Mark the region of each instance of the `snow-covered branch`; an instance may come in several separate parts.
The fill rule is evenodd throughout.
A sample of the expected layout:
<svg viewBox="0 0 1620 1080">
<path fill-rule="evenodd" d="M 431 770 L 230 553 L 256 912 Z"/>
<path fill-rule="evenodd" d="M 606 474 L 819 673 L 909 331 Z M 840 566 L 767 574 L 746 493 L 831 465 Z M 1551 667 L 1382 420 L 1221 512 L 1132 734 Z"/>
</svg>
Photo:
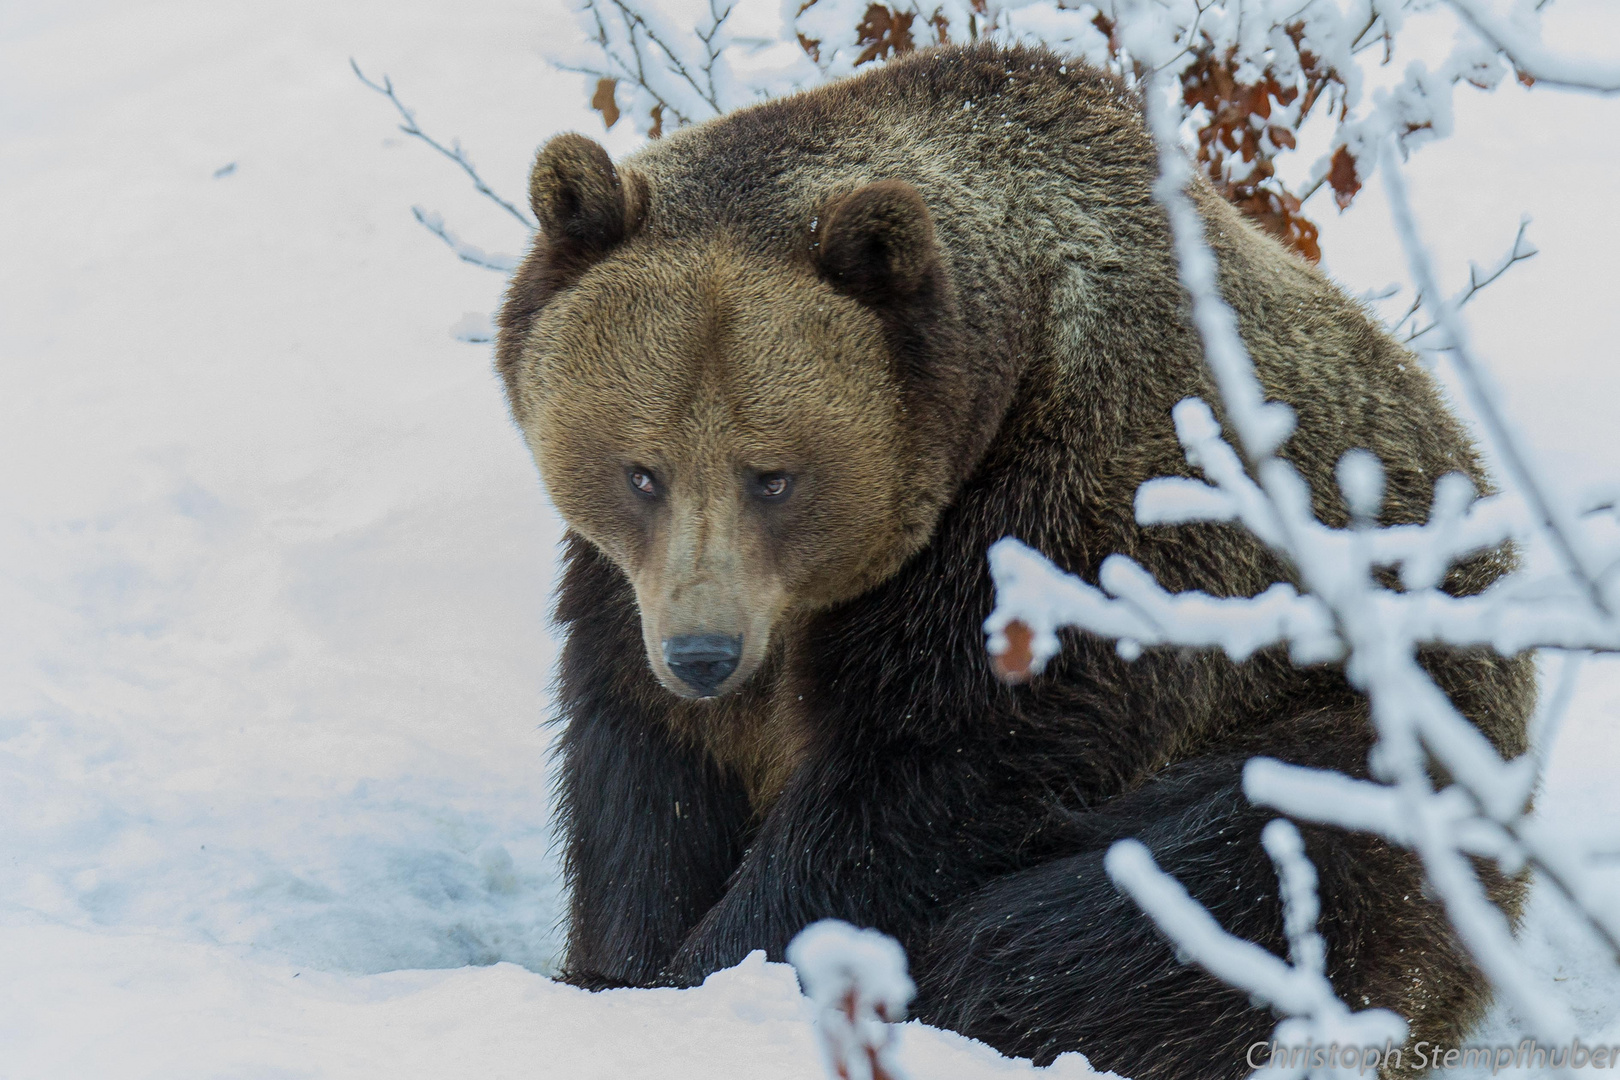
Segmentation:
<svg viewBox="0 0 1620 1080">
<path fill-rule="evenodd" d="M 1483 0 L 1447 0 L 1476 32 L 1509 59 L 1518 71 L 1538 82 L 1553 86 L 1607 93 L 1620 92 L 1620 62 L 1564 57 L 1546 48 L 1538 39 L 1533 27 L 1517 26 L 1488 9 Z"/>
<path fill-rule="evenodd" d="M 388 99 L 402 118 L 399 128 L 403 132 L 422 141 L 458 166 L 472 181 L 477 191 L 495 203 L 532 233 L 539 228 L 533 219 L 510 201 L 502 197 L 484 180 L 459 144 L 454 139 L 448 147 L 424 131 L 418 124 L 414 112 L 399 99 L 389 77 L 385 74 L 381 83 L 375 82 L 364 74 L 352 56 L 349 63 L 357 78 L 365 85 Z"/>
<path fill-rule="evenodd" d="M 580 0 L 573 9 L 589 40 L 585 48 L 555 55 L 556 66 L 588 76 L 594 94 L 608 93 L 615 114 L 627 115 L 640 133 L 657 137 L 666 130 L 695 123 L 761 99 L 825 81 L 777 14 L 761 19 L 762 12 L 750 9 L 753 24 L 764 22 L 765 36 L 746 34 L 738 26 L 742 5 L 736 0 L 678 0 L 658 4 L 629 0 Z M 607 113 L 606 101 L 597 98 L 595 106 Z"/>
<path fill-rule="evenodd" d="M 463 240 L 449 229 L 439 213 L 425 210 L 419 206 L 412 206 L 412 213 L 416 220 L 446 244 L 462 261 L 507 274 L 517 268 L 519 260 L 513 256 L 500 253 L 487 252 Z"/>
<path fill-rule="evenodd" d="M 364 85 L 387 98 L 401 117 L 400 131 L 420 140 L 457 165 L 472 181 L 476 190 L 496 204 L 523 226 L 526 239 L 538 229 L 537 223 L 512 202 L 499 195 L 483 178 L 456 140 L 448 147 L 420 128 L 413 111 L 400 100 L 389 77 L 385 74 L 380 83 L 368 78 L 351 56 L 350 65 L 355 75 Z M 487 251 L 462 239 L 448 227 L 440 214 L 414 205 L 411 209 L 415 220 L 444 243 L 464 262 L 502 273 L 512 273 L 520 261 L 513 256 Z M 462 342 L 484 344 L 494 339 L 487 316 L 469 314 L 451 328 L 451 335 Z"/>
<path fill-rule="evenodd" d="M 1454 304 L 1441 303 L 1435 307 L 1435 317 L 1448 342 L 1451 360 L 1472 406 L 1515 489 L 1527 500 L 1536 518 L 1593 608 L 1606 619 L 1612 618 L 1613 608 L 1602 581 L 1602 567 L 1578 537 L 1573 516 L 1560 504 L 1547 483 L 1531 466 L 1528 451 L 1519 435 L 1502 412 L 1488 375 L 1473 353 L 1467 329 Z M 1392 214 L 1419 291 L 1431 296 L 1441 295 L 1429 253 L 1422 242 L 1397 160 L 1399 151 L 1390 146 L 1385 178 Z"/>
<path fill-rule="evenodd" d="M 1283 1047 L 1330 1046 L 1356 1049 L 1355 1061 L 1339 1066 L 1344 1076 L 1365 1075 L 1362 1048 L 1401 1047 L 1407 1036 L 1406 1022 L 1384 1008 L 1352 1012 L 1336 995 L 1325 973 L 1325 945 L 1316 930 L 1318 907 L 1315 870 L 1305 856 L 1299 832 L 1284 820 L 1270 822 L 1263 832 L 1263 842 L 1277 869 L 1291 954 L 1287 962 L 1255 944 L 1230 935 L 1176 880 L 1159 869 L 1145 845 L 1133 840 L 1120 841 L 1108 850 L 1104 865 L 1114 884 L 1133 899 L 1188 960 L 1282 1015 L 1272 1042 Z M 1308 1060 L 1249 1062 L 1266 1067 L 1265 1076 L 1293 1080 L 1312 1071 Z"/>
<path fill-rule="evenodd" d="M 894 1057 L 894 1023 L 901 1021 L 916 990 L 906 970 L 906 957 L 899 943 L 882 933 L 830 919 L 818 922 L 802 930 L 787 947 L 787 958 L 797 971 L 803 990 L 816 1006 L 816 1029 L 828 1071 L 838 1080 L 903 1080 Z"/>
</svg>

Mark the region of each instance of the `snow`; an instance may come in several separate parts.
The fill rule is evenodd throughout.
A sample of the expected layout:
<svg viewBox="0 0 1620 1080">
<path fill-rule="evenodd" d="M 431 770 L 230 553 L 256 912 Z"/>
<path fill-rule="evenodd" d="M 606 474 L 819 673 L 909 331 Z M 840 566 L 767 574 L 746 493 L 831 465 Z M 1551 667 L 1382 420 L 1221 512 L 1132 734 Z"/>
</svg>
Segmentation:
<svg viewBox="0 0 1620 1080">
<path fill-rule="evenodd" d="M 790 943 L 785 954 L 796 971 L 805 995 L 815 1004 L 815 1023 L 828 1073 L 846 1080 L 890 1080 L 901 1073 L 895 1058 L 892 1022 L 902 1019 L 916 991 L 908 973 L 905 952 L 897 941 L 876 930 L 859 928 L 835 919 L 824 919 L 804 928 Z"/>
<path fill-rule="evenodd" d="M 629 1077 L 768 1076 L 785 1080 L 820 1080 L 824 1075 L 809 1019 L 810 1007 L 786 964 L 768 964 L 759 952 L 693 990 L 584 992 L 511 965 L 347 977 L 162 934 L 114 929 L 91 932 L 15 916 L 0 927 L 0 971 L 30 975 L 0 979 L 0 1043 L 6 1050 L 0 1076 L 20 1078 L 122 1077 L 170 1080 L 339 1080 L 562 1077 L 613 1080 Z M 911 1075 L 986 1078 L 1036 1074 L 1058 1080 L 1092 1080 L 1079 1055 L 1067 1055 L 1040 1071 L 960 1036 L 908 1022 L 895 1030 Z"/>
<path fill-rule="evenodd" d="M 0 1076 L 12 1078 L 482 1076 L 822 1076 L 807 1010 L 788 967 L 751 960 L 696 990 L 585 993 L 550 982 L 561 906 L 549 832 L 547 694 L 555 643 L 546 620 L 559 526 L 511 425 L 485 347 L 452 339 L 487 329 L 502 278 L 457 260 L 409 211 L 429 206 L 470 249 L 517 251 L 521 230 L 448 163 L 397 131 L 390 105 L 357 82 L 347 62 L 390 77 L 426 129 L 466 145 L 492 186 L 519 200 L 534 147 L 560 129 L 601 133 L 576 75 L 554 72 L 539 59 L 575 30 L 563 4 L 484 0 L 448 8 L 416 2 L 67 0 L 0 11 L 0 531 Z M 1474 336 L 1541 459 L 1583 482 L 1613 478 L 1620 222 L 1611 212 L 1614 102 L 1505 84 L 1493 94 L 1458 93 L 1453 138 L 1425 147 L 1411 162 L 1413 198 L 1448 281 L 1466 281 L 1467 260 L 1490 261 L 1525 210 L 1540 254 L 1470 305 Z M 1619 845 L 1620 666 L 1596 659 L 1583 666 L 1540 802 L 1545 819 Z M 1620 981 L 1543 889 L 1526 920 L 1533 962 L 1558 978 L 1583 1030 L 1620 1040 Z M 1371 185 L 1348 214 L 1322 222 L 1328 266 L 1357 293 L 1401 273 L 1381 196 Z M 1032 1071 L 963 1038 L 912 1023 L 901 1028 L 899 1058 L 909 1076 L 1012 1076 Z M 1620 37 L 1616 13 L 1599 0 L 1563 0 L 1550 11 L 1547 45 L 1588 56 Z M 636 140 L 624 123 L 601 138 L 617 156 Z M 1499 1009 L 1481 1039 L 1517 1030 Z M 1073 1055 L 1045 1073 L 1090 1076 Z"/>
<path fill-rule="evenodd" d="M 0 719 L 6 815 L 0 901 L 82 924 L 184 926 L 205 939 L 281 947 L 298 961 L 356 972 L 510 959 L 544 969 L 555 953 L 556 871 L 547 854 L 543 705 L 551 641 L 544 624 L 556 523 L 541 501 L 482 352 L 451 341 L 446 331 L 460 311 L 493 306 L 500 279 L 456 264 L 408 214 L 413 195 L 460 196 L 392 133 L 390 114 L 346 69 L 349 50 L 394 54 L 407 71 L 433 34 L 450 51 L 476 56 L 524 18 L 515 6 L 500 19 L 450 30 L 379 4 L 335 25 L 332 10 L 168 5 L 64 8 L 4 27 L 4 99 L 29 104 L 8 114 L 4 294 L 3 500 Z M 520 178 L 529 148 L 497 139 L 508 179 Z M 461 198 L 469 228 L 493 225 Z M 488 96 L 468 92 L 462 106 L 475 113 Z"/>
<path fill-rule="evenodd" d="M 1607 92 L 1620 91 L 1620 64 L 1612 60 L 1599 60 L 1576 53 L 1564 53 L 1547 48 L 1486 7 L 1480 0 L 1451 0 L 1452 4 L 1493 43 L 1503 48 L 1519 68 L 1545 83 L 1595 89 Z"/>
</svg>

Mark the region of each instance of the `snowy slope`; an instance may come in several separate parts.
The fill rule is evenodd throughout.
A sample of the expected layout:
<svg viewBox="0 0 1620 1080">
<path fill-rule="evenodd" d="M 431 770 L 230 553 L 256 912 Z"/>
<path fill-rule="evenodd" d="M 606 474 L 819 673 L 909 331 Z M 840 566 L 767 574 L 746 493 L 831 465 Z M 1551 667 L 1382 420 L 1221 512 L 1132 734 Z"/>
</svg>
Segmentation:
<svg viewBox="0 0 1620 1080">
<path fill-rule="evenodd" d="M 567 127 L 599 132 L 575 78 L 548 70 L 539 52 L 572 28 L 559 0 L 473 4 L 40 0 L 0 8 L 0 696 L 0 1078 L 534 1075 L 669 1076 L 678 1061 L 712 1075 L 819 1075 L 788 970 L 751 964 L 699 991 L 584 994 L 543 980 L 557 950 L 558 886 L 547 835 L 547 681 L 555 646 L 545 623 L 558 527 L 508 419 L 484 348 L 452 341 L 449 326 L 498 302 L 499 276 L 458 263 L 407 211 L 419 202 L 483 248 L 516 252 L 522 234 L 444 162 L 394 132 L 388 105 L 355 82 L 347 58 L 391 76 L 433 131 L 460 136 L 493 183 L 517 196 L 535 145 Z M 1517 414 L 1560 469 L 1613 476 L 1620 226 L 1612 208 L 1617 104 L 1512 88 L 1464 101 L 1457 138 L 1418 157 L 1414 181 L 1436 243 L 1454 271 L 1498 255 L 1523 209 L 1535 213 L 1541 257 L 1500 284 L 1473 314 Z M 1544 811 L 1586 829 L 1616 831 L 1620 673 L 1592 663 L 1559 745 Z M 1620 986 L 1541 899 L 1529 931 L 1587 1009 L 1589 1031 L 1616 1030 Z M 1331 267 L 1358 292 L 1400 276 L 1375 192 L 1323 230 Z M 903 1057 L 917 1075 L 994 1076 L 1016 1068 L 962 1039 L 911 1025 Z M 1560 0 L 1575 46 L 1620 41 L 1620 19 L 1599 0 Z M 1084 1075 L 1072 1058 L 1049 1072 Z"/>
<path fill-rule="evenodd" d="M 488 225 L 454 179 L 393 137 L 385 105 L 355 82 L 346 57 L 374 58 L 434 100 L 457 100 L 456 128 L 508 154 L 491 169 L 517 190 L 532 139 L 580 114 L 573 94 L 532 59 L 543 28 L 519 4 L 447 21 L 397 6 L 172 3 L 13 14 L 0 37 L 7 112 L 0 433 L 6 459 L 0 549 L 19 572 L 5 577 L 0 775 L 23 823 L 0 836 L 0 852 L 23 872 L 0 877 L 0 899 L 91 924 L 187 925 L 208 938 L 279 945 L 299 960 L 359 971 L 510 959 L 543 968 L 553 952 L 554 886 L 545 853 L 544 694 L 553 646 L 544 626 L 556 529 L 496 391 L 485 352 L 451 340 L 446 329 L 464 310 L 491 310 L 501 281 L 451 260 L 407 214 L 413 200 L 466 210 L 464 228 Z M 503 116 L 544 115 L 528 142 L 481 133 L 476 120 L 505 99 Z"/>
<path fill-rule="evenodd" d="M 821 1080 L 824 1074 L 792 968 L 755 956 L 691 991 L 612 991 L 594 996 L 510 965 L 435 971 L 399 971 L 355 979 L 185 941 L 119 931 L 90 932 L 21 921 L 0 934 L 0 971 L 33 971 L 26 994 L 21 979 L 0 980 L 0 1077 L 137 1077 L 170 1080 L 321 1078 L 325 1080 L 442 1080 L 447 1077 L 513 1078 L 740 1077 Z M 961 1036 L 909 1023 L 898 1034 L 903 1060 L 918 1077 L 984 1078 L 1038 1074 L 1057 1080 L 1097 1078 L 1079 1055 L 1066 1055 L 1044 1070 L 1034 1070 Z"/>
</svg>

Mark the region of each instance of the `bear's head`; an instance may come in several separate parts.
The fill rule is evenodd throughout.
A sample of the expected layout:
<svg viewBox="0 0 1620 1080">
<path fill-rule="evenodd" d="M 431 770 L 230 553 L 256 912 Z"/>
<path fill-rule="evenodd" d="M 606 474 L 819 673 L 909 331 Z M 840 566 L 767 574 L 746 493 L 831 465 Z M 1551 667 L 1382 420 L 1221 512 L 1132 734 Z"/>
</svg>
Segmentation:
<svg viewBox="0 0 1620 1080">
<path fill-rule="evenodd" d="M 926 543 L 964 473 L 964 458 L 980 454 L 961 419 L 973 395 L 944 358 L 956 319 L 929 212 L 914 187 L 885 180 L 834 192 L 810 208 L 780 251 L 719 224 L 699 229 L 658 228 L 656 186 L 631 169 L 616 170 L 599 144 L 566 134 L 541 150 L 531 180 L 531 202 L 543 229 L 503 311 L 502 366 L 514 409 L 550 493 L 569 526 L 616 563 L 634 588 L 648 661 L 662 686 L 686 698 L 724 695 L 744 684 L 791 625 L 879 585 Z"/>
</svg>

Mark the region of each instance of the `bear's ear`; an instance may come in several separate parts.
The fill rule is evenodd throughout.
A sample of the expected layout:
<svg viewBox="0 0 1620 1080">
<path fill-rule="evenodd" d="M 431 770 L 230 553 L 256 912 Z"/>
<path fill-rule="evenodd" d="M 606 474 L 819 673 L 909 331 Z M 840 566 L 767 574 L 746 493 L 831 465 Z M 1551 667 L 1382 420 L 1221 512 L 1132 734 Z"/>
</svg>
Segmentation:
<svg viewBox="0 0 1620 1080">
<path fill-rule="evenodd" d="M 554 137 L 539 151 L 530 178 L 530 203 L 544 235 L 555 244 L 566 245 L 588 255 L 602 254 L 624 240 L 637 227 L 645 201 L 643 183 L 631 173 L 622 179 L 603 147 L 585 136 L 571 133 Z"/>
<path fill-rule="evenodd" d="M 869 303 L 880 304 L 913 298 L 932 282 L 939 260 L 932 219 L 918 191 L 899 179 L 874 182 L 831 202 L 820 214 L 816 238 L 816 260 L 822 275 L 838 288 Z"/>
</svg>

